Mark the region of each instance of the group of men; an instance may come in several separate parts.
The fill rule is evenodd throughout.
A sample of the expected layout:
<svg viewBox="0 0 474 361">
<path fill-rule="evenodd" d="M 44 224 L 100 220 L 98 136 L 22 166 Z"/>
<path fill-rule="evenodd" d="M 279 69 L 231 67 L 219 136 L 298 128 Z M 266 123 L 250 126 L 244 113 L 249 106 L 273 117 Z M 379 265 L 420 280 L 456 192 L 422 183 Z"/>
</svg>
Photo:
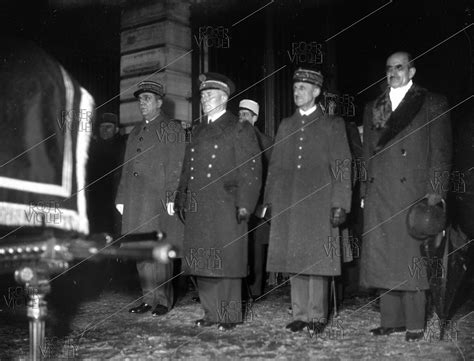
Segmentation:
<svg viewBox="0 0 474 361">
<path fill-rule="evenodd" d="M 262 296 L 264 281 L 264 243 L 269 243 L 266 271 L 290 274 L 293 321 L 285 327 L 294 333 L 307 329 L 321 332 L 327 324 L 329 279 L 341 274 L 342 252 L 326 252 L 332 248 L 339 250 L 348 247 L 339 231 L 351 210 L 352 185 L 350 176 L 353 164 L 343 118 L 327 114 L 320 104 L 324 79 L 320 71 L 300 68 L 293 73 L 293 96 L 297 111 L 280 122 L 274 143 L 254 126 L 259 112 L 258 103 L 248 99 L 240 101 L 239 119 L 227 110 L 227 103 L 235 88 L 233 82 L 223 74 L 211 73 L 201 74 L 199 90 L 204 119 L 193 128 L 189 137 L 183 137 L 185 131 L 177 121 L 169 119 L 161 110 L 164 94 L 163 85 L 150 81 L 141 81 L 135 94 L 144 120 L 133 129 L 128 139 L 121 180 L 116 202 L 118 210 L 123 214 L 122 233 L 162 230 L 167 234 L 167 241 L 177 246 L 185 272 L 195 277 L 204 316 L 194 322 L 197 327 L 217 326 L 221 330 L 230 330 L 243 321 L 242 283 L 251 269 L 253 276 L 250 287 L 253 296 Z M 410 206 L 426 196 L 429 204 L 437 204 L 446 194 L 437 194 L 429 182 L 435 171 L 448 171 L 451 155 L 451 131 L 445 99 L 429 92 L 412 82 L 416 70 L 411 56 L 405 52 L 397 52 L 388 57 L 386 72 L 388 87 L 382 95 L 365 107 L 364 119 L 363 160 L 368 176 L 363 188 L 365 218 L 361 264 L 361 285 L 381 289 L 381 326 L 370 331 L 376 336 L 406 331 L 407 342 L 422 339 L 425 319 L 425 290 L 429 288 L 426 273 L 417 278 L 410 276 L 410 267 L 415 257 L 421 257 L 420 244 L 407 232 L 406 215 Z M 137 266 L 143 292 L 143 302 L 129 311 L 136 313 L 152 312 L 156 316 L 166 314 L 173 306 L 172 265 L 141 261 Z M 169 142 L 162 132 L 184 133 L 172 138 L 188 140 Z"/>
</svg>

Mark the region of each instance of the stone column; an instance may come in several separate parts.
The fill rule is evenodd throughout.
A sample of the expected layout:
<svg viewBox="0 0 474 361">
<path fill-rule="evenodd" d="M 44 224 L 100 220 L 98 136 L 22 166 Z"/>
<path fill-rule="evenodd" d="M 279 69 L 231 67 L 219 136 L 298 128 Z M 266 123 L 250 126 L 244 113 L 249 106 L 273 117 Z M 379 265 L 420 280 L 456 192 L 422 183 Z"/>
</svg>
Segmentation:
<svg viewBox="0 0 474 361">
<path fill-rule="evenodd" d="M 156 0 L 154 1 L 141 1 L 136 4 L 131 1 L 125 4 L 121 18 L 121 55 L 120 78 L 120 120 L 121 126 L 127 127 L 126 131 L 129 132 L 134 124 L 142 120 L 133 94 L 138 83 L 143 80 L 153 80 L 164 84 L 166 94 L 162 109 L 172 118 L 190 123 L 192 115 L 190 99 L 191 95 L 191 35 L 189 2 L 184 0 Z"/>
</svg>

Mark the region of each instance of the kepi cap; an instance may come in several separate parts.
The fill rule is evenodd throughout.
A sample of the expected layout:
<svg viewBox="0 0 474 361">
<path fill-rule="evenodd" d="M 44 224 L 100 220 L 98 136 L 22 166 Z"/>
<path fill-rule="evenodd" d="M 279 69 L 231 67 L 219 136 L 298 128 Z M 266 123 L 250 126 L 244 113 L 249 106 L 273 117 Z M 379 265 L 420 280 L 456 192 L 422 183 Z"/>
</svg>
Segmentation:
<svg viewBox="0 0 474 361">
<path fill-rule="evenodd" d="M 139 94 L 146 92 L 154 93 L 155 94 L 161 97 L 162 97 L 166 94 L 164 94 L 164 89 L 163 85 L 157 82 L 148 80 L 144 80 L 146 81 L 141 81 L 137 86 L 138 89 L 133 93 L 134 97 L 138 98 Z"/>
<path fill-rule="evenodd" d="M 243 99 L 239 104 L 239 108 L 246 109 L 251 111 L 256 115 L 258 116 L 259 112 L 259 107 L 258 103 L 252 100 L 248 99 Z"/>
<path fill-rule="evenodd" d="M 229 78 L 224 75 L 218 73 L 208 72 L 199 75 L 199 90 L 202 91 L 208 89 L 218 89 L 224 91 L 228 96 L 232 94 L 235 90 L 235 86 L 233 82 Z"/>
<path fill-rule="evenodd" d="M 306 82 L 320 87 L 324 84 L 323 83 L 324 78 L 321 72 L 313 70 L 300 68 L 294 72 L 293 81 L 294 82 Z"/>
<path fill-rule="evenodd" d="M 99 122 L 99 125 L 106 123 L 111 123 L 117 126 L 118 124 L 118 118 L 116 114 L 112 113 L 103 113 Z"/>
</svg>

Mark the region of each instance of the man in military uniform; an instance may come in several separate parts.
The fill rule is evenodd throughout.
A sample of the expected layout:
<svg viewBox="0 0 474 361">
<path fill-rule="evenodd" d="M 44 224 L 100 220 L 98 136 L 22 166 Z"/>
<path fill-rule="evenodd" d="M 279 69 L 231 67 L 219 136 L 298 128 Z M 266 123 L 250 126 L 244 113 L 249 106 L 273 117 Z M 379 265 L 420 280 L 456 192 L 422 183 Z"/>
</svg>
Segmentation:
<svg viewBox="0 0 474 361">
<path fill-rule="evenodd" d="M 174 194 L 177 188 L 184 155 L 185 143 L 185 133 L 179 122 L 170 119 L 161 111 L 162 99 L 164 95 L 163 86 L 157 82 L 149 81 L 144 81 L 138 84 L 138 88 L 134 95 L 138 100 L 140 110 L 144 120 L 134 127 L 128 138 L 121 180 L 116 201 L 117 209 L 123 213 L 122 224 L 122 234 L 162 231 L 167 235 L 167 241 L 181 250 L 183 234 L 183 228 L 177 217 L 173 216 L 173 209 Z M 130 309 L 131 313 L 144 313 L 153 309 L 152 316 L 158 316 L 167 313 L 173 305 L 173 287 L 169 280 L 172 276 L 173 263 L 163 264 L 153 261 L 136 262 L 143 294 L 143 302 L 137 307 Z"/>
<path fill-rule="evenodd" d="M 290 273 L 293 321 L 285 327 L 294 333 L 308 327 L 312 331 L 322 332 L 327 322 L 328 304 L 328 277 L 341 275 L 341 239 L 337 227 L 343 223 L 351 205 L 351 186 L 350 167 L 351 155 L 346 135 L 345 125 L 342 118 L 325 114 L 317 102 L 323 83 L 323 75 L 318 71 L 307 69 L 299 69 L 294 72 L 293 83 L 294 101 L 298 110 L 290 117 L 283 119 L 277 132 L 265 188 L 265 204 L 272 209 L 272 219 L 267 266 L 267 271 Z"/>
<path fill-rule="evenodd" d="M 250 274 L 248 278 L 249 286 L 252 298 L 257 298 L 261 296 L 263 292 L 265 283 L 265 251 L 268 244 L 270 227 L 270 223 L 262 221 L 258 216 L 252 214 L 249 224 L 249 238 L 250 242 L 249 247 L 249 268 Z M 259 200 L 258 205 L 262 205 L 264 192 L 264 186 L 271 154 L 271 150 L 273 142 L 272 138 L 264 134 L 255 126 L 259 113 L 259 106 L 257 102 L 249 99 L 243 99 L 239 104 L 239 122 L 248 122 L 252 125 L 256 135 L 262 155 L 262 187 Z"/>
<path fill-rule="evenodd" d="M 425 290 L 429 288 L 426 270 L 421 262 L 420 243 L 408 234 L 406 221 L 409 207 L 428 195 L 428 204 L 433 205 L 446 195 L 441 187 L 433 187 L 435 176 L 449 170 L 452 152 L 450 120 L 446 98 L 431 93 L 412 82 L 416 69 L 410 55 L 405 52 L 396 52 L 389 57 L 386 64 L 387 90 L 365 108 L 363 153 L 368 175 L 364 193 L 364 232 L 361 263 L 361 286 L 382 289 L 380 301 L 381 326 L 370 331 L 376 336 L 406 331 L 406 341 L 416 341 L 423 338 L 425 317 Z"/>
<path fill-rule="evenodd" d="M 187 145 L 176 203 L 176 210 L 185 220 L 185 236 L 184 247 L 186 272 L 196 276 L 200 300 L 205 312 L 204 317 L 194 322 L 199 327 L 211 326 L 217 324 L 219 329 L 226 330 L 233 328 L 242 321 L 241 285 L 242 278 L 247 276 L 247 222 L 256 205 L 261 185 L 261 168 L 260 151 L 254 131 L 249 123 L 240 123 L 236 117 L 226 110 L 228 98 L 234 87 L 233 83 L 225 76 L 215 73 L 200 74 L 201 103 L 207 119 L 193 129 L 190 143 Z M 187 210 L 186 204 L 190 196 L 197 206 L 195 211 Z"/>
</svg>

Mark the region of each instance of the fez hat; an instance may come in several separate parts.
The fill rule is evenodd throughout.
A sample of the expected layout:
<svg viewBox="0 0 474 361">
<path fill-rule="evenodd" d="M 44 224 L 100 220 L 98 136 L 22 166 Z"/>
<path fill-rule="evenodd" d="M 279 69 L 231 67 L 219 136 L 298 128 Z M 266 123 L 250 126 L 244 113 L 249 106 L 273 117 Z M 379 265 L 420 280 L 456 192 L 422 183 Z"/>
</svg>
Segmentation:
<svg viewBox="0 0 474 361">
<path fill-rule="evenodd" d="M 410 208 L 407 215 L 407 229 L 409 234 L 414 238 L 419 240 L 423 240 L 436 235 L 443 231 L 445 229 L 446 221 L 446 210 L 444 201 L 442 201 L 442 206 L 438 205 L 429 206 L 426 198 L 411 207 Z"/>
<path fill-rule="evenodd" d="M 99 125 L 106 123 L 111 123 L 115 125 L 116 127 L 118 124 L 118 118 L 116 114 L 112 113 L 103 113 L 99 122 Z"/>
<path fill-rule="evenodd" d="M 134 97 L 138 98 L 139 94 L 146 92 L 154 93 L 155 94 L 161 97 L 165 96 L 164 95 L 164 89 L 163 85 L 157 82 L 148 80 L 145 80 L 138 83 L 137 87 L 138 89 L 133 93 Z"/>
<path fill-rule="evenodd" d="M 315 85 L 319 87 L 322 87 L 324 78 L 321 72 L 319 71 L 308 69 L 299 68 L 294 72 L 293 81 L 294 82 L 304 82 L 309 83 Z"/>
<path fill-rule="evenodd" d="M 251 111 L 256 115 L 258 116 L 259 112 L 259 107 L 258 103 L 252 100 L 248 99 L 242 99 L 244 100 L 240 101 L 239 106 L 240 109 L 246 109 Z"/>
<path fill-rule="evenodd" d="M 199 75 L 199 90 L 201 91 L 209 89 L 218 89 L 224 91 L 228 96 L 232 94 L 235 90 L 235 86 L 233 82 L 229 78 L 224 75 L 218 73 L 208 72 Z"/>
</svg>

